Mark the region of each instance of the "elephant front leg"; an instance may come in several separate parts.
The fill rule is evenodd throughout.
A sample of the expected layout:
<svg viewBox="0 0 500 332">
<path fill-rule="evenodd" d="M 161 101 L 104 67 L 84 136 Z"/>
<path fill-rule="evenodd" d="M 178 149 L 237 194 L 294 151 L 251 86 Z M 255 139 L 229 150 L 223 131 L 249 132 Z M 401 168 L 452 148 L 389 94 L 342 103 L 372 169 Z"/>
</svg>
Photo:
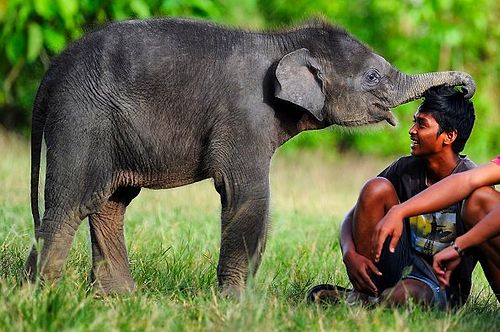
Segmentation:
<svg viewBox="0 0 500 332">
<path fill-rule="evenodd" d="M 223 295 L 239 296 L 243 293 L 248 276 L 255 274 L 260 264 L 262 255 L 265 249 L 269 206 L 269 187 L 267 173 L 258 180 L 238 179 L 226 179 L 223 188 L 218 187 L 222 202 L 222 227 L 220 256 L 217 272 L 219 286 Z"/>
</svg>

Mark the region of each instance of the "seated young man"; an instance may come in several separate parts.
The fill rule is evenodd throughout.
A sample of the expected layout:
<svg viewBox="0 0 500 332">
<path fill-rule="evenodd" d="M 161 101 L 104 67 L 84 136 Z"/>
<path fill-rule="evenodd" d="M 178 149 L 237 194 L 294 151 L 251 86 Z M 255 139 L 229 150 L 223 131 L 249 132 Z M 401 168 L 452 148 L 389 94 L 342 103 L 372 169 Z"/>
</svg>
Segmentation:
<svg viewBox="0 0 500 332">
<path fill-rule="evenodd" d="M 483 204 L 462 210 L 462 201 L 439 212 L 417 216 L 405 220 L 402 235 L 393 253 L 388 252 L 388 241 L 384 246 L 378 262 L 374 264 L 372 252 L 372 236 L 378 223 L 392 206 L 407 200 L 438 181 L 454 173 L 463 172 L 476 166 L 464 156 L 459 155 L 470 135 L 475 118 L 473 104 L 460 92 L 448 87 L 440 87 L 429 90 L 424 96 L 424 100 L 414 116 L 414 123 L 409 132 L 411 143 L 411 156 L 402 157 L 390 165 L 375 178 L 368 181 L 361 190 L 357 203 L 346 216 L 341 227 L 341 246 L 345 263 L 349 278 L 354 288 L 349 297 L 370 297 L 375 300 L 392 304 L 403 304 L 410 300 L 443 308 L 463 304 L 469 295 L 471 284 L 471 274 L 478 257 L 473 252 L 469 252 L 455 271 L 447 288 L 442 290 L 432 268 L 432 256 L 447 246 L 458 236 L 466 231 L 466 219 L 473 219 L 475 214 L 480 214 Z M 490 284 L 498 291 L 498 271 L 484 258 L 482 264 Z M 313 289 L 312 297 L 317 300 L 328 300 L 329 296 L 336 297 L 336 292 L 321 287 Z M 486 193 L 482 199 L 486 205 L 491 196 Z"/>
<path fill-rule="evenodd" d="M 437 211 L 466 198 L 466 205 L 477 206 L 482 201 L 481 197 L 485 194 L 489 196 L 491 192 L 488 186 L 500 184 L 500 154 L 489 163 L 470 170 L 452 175 L 446 178 L 406 201 L 391 208 L 377 226 L 372 238 L 375 254 L 375 261 L 379 257 L 380 252 L 387 237 L 391 236 L 390 250 L 396 245 L 403 227 L 403 220 L 411 216 Z M 489 206 L 484 207 L 484 215 L 478 215 L 481 219 L 473 220 L 475 224 L 468 224 L 469 230 L 457 238 L 447 247 L 433 256 L 433 269 L 441 285 L 446 286 L 450 284 L 451 274 L 460 263 L 462 257 L 466 250 L 476 247 L 494 264 L 496 268 L 500 268 L 500 192 L 496 192 L 493 199 L 488 199 Z M 497 299 L 500 297 L 497 292 Z"/>
</svg>

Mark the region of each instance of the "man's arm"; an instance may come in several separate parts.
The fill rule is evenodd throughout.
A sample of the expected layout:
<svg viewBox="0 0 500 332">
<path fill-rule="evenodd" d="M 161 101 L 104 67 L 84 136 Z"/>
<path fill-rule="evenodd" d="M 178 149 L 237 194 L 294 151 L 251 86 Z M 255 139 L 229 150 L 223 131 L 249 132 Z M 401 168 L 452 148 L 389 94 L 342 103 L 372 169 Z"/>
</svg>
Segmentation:
<svg viewBox="0 0 500 332">
<path fill-rule="evenodd" d="M 465 250 L 482 243 L 490 238 L 500 234 L 500 204 L 496 204 L 498 205 L 491 211 L 478 223 L 467 232 L 464 234 L 456 238 L 455 243 L 456 247 L 449 246 L 436 254 L 433 259 L 433 268 L 440 283 L 446 286 L 449 285 L 450 276 L 452 271 L 457 267 L 460 262 L 461 258 L 458 250 Z"/>
<path fill-rule="evenodd" d="M 402 223 L 402 219 L 421 214 L 428 213 L 442 209 L 456 202 L 464 199 L 479 187 L 491 185 L 500 182 L 500 166 L 493 163 L 488 164 L 460 173 L 452 175 L 443 179 L 410 199 L 391 208 L 376 228 L 372 239 L 375 261 L 379 261 L 383 244 L 388 236 L 392 237 L 389 248 L 390 252 L 394 252 L 397 243 L 401 235 Z"/>
<path fill-rule="evenodd" d="M 465 250 L 478 245 L 491 238 L 500 235 L 500 204 L 497 204 L 495 208 L 488 213 L 484 218 L 468 231 L 464 234 L 456 239 L 455 243 L 460 249 Z"/>
<path fill-rule="evenodd" d="M 341 224 L 340 233 L 340 241 L 342 253 L 344 255 L 351 250 L 355 250 L 355 245 L 353 240 L 352 231 L 352 220 L 354 212 L 354 209 L 351 209 L 346 215 L 343 220 Z"/>
</svg>

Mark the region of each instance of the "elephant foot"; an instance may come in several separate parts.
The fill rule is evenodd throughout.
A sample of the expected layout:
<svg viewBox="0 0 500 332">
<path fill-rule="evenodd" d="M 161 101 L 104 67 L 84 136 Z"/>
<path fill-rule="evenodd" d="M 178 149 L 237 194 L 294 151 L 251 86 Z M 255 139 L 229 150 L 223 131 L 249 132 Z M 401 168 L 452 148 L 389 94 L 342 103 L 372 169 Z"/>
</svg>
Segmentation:
<svg viewBox="0 0 500 332">
<path fill-rule="evenodd" d="M 245 291 L 244 287 L 240 286 L 230 285 L 226 285 L 228 286 L 221 286 L 220 291 L 221 296 L 224 297 L 239 300 L 243 297 Z"/>
<path fill-rule="evenodd" d="M 94 292 L 99 296 L 103 296 L 119 294 L 125 294 L 133 292 L 135 289 L 135 285 L 134 281 L 130 278 L 116 278 L 112 279 L 106 278 L 95 278 L 92 282 Z"/>
<path fill-rule="evenodd" d="M 231 274 L 227 273 L 222 273 L 218 275 L 219 283 L 219 289 L 221 296 L 229 298 L 238 299 L 238 300 L 242 298 L 245 292 L 246 284 L 245 279 L 243 275 L 237 275 Z"/>
<path fill-rule="evenodd" d="M 33 248 L 30 253 L 26 261 L 23 272 L 23 276 L 26 281 L 33 284 L 38 281 L 42 284 L 46 286 L 55 285 L 60 278 L 62 273 L 61 269 L 64 262 L 63 259 L 51 257 L 44 262 L 40 262 L 37 251 Z"/>
<path fill-rule="evenodd" d="M 91 274 L 91 282 L 95 292 L 99 295 L 103 295 L 122 294 L 129 293 L 135 290 L 135 283 L 128 269 L 117 269 L 105 263 L 94 267 Z"/>
</svg>

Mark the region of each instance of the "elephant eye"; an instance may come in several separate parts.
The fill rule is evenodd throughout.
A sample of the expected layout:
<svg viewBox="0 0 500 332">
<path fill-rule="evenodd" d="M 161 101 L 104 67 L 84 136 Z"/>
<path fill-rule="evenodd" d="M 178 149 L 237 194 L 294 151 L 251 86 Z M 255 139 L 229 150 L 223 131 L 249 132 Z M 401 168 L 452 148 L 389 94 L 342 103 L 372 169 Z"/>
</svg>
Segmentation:
<svg viewBox="0 0 500 332">
<path fill-rule="evenodd" d="M 365 74 L 365 78 L 367 82 L 367 83 L 371 85 L 376 84 L 380 81 L 381 77 L 380 73 L 376 70 L 375 69 L 371 69 Z"/>
</svg>

